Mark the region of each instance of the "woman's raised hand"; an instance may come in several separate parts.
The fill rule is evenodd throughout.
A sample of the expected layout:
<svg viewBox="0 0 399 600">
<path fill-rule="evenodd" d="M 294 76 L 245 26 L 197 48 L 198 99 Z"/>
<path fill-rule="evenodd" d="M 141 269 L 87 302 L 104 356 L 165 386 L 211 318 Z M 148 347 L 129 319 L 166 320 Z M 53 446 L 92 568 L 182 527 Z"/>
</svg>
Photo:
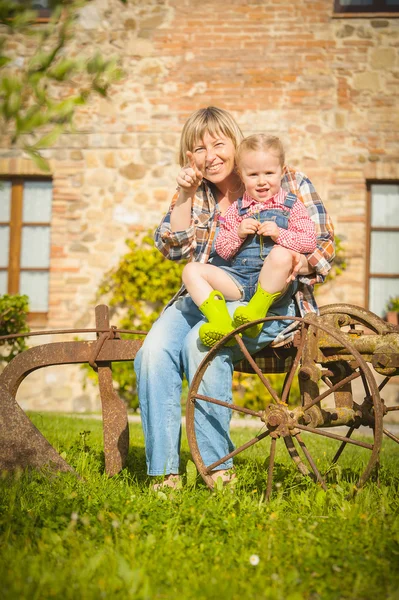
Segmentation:
<svg viewBox="0 0 399 600">
<path fill-rule="evenodd" d="M 203 174 L 200 169 L 205 167 L 201 164 L 199 169 L 194 159 L 193 153 L 187 150 L 188 165 L 182 168 L 177 177 L 177 183 L 183 191 L 188 192 L 195 193 L 197 189 L 201 183 L 203 178 Z"/>
</svg>

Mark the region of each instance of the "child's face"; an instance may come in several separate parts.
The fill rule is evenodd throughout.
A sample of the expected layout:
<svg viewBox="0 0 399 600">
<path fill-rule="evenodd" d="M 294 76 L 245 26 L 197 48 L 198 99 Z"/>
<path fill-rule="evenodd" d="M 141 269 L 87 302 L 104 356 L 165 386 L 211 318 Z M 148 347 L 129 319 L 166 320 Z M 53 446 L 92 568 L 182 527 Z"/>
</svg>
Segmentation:
<svg viewBox="0 0 399 600">
<path fill-rule="evenodd" d="M 244 152 L 240 157 L 239 172 L 248 194 L 254 199 L 262 202 L 274 196 L 279 190 L 281 186 L 282 170 L 279 157 L 275 153 L 267 151 L 259 151 L 256 150 Z"/>
</svg>

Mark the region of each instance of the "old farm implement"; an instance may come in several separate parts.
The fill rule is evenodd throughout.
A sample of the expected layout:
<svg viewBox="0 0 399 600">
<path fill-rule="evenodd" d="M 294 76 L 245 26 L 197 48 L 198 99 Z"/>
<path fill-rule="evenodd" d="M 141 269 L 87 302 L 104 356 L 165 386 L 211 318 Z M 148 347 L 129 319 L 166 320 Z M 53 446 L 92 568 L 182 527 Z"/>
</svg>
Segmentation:
<svg viewBox="0 0 399 600">
<path fill-rule="evenodd" d="M 304 475 L 312 475 L 325 489 L 326 483 L 310 453 L 303 433 L 335 439 L 338 445 L 331 462 L 335 464 L 348 444 L 367 449 L 368 455 L 356 488 L 365 482 L 378 462 L 382 441 L 384 435 L 399 443 L 399 439 L 383 425 L 383 417 L 392 411 L 398 410 L 399 406 L 386 406 L 379 393 L 393 376 L 399 374 L 399 332 L 391 325 L 369 312 L 356 306 L 337 304 L 323 307 L 320 316 L 308 315 L 304 319 L 281 317 L 276 318 L 293 321 L 297 325 L 293 343 L 286 347 L 269 347 L 254 356 L 250 355 L 238 333 L 243 332 L 248 325 L 238 328 L 210 350 L 199 367 L 191 385 L 187 405 L 187 433 L 191 451 L 198 470 L 209 487 L 216 485 L 209 473 L 228 459 L 243 452 L 266 437 L 271 437 L 266 495 L 268 499 L 271 493 L 277 440 L 282 439 L 298 470 Z M 234 336 L 245 357 L 234 369 L 242 372 L 255 374 L 262 381 L 265 397 L 263 410 L 252 410 L 223 402 L 218 399 L 199 393 L 203 375 L 224 345 Z M 259 421 L 258 433 L 242 445 L 209 466 L 204 464 L 197 441 L 196 412 L 204 402 L 217 404 L 237 413 L 250 415 Z M 290 389 L 296 374 L 299 380 L 301 400 L 297 406 L 288 403 Z M 286 373 L 281 393 L 275 391 L 268 378 L 268 374 Z M 370 442 L 353 438 L 353 433 L 365 426 L 372 433 Z M 370 366 L 384 378 L 378 386 Z M 333 427 L 344 428 L 344 433 L 333 433 Z"/>
<path fill-rule="evenodd" d="M 206 354 L 194 378 L 188 394 L 186 418 L 190 448 L 199 473 L 210 488 L 215 484 L 209 473 L 231 457 L 235 456 L 267 437 L 271 439 L 266 496 L 271 494 L 277 439 L 282 440 L 296 466 L 303 475 L 310 475 L 326 488 L 325 481 L 309 451 L 307 441 L 310 434 L 335 439 L 337 448 L 331 462 L 336 463 L 347 445 L 367 449 L 363 471 L 357 483 L 357 488 L 366 481 L 378 463 L 382 440 L 385 435 L 399 444 L 399 439 L 383 425 L 384 417 L 399 406 L 387 406 L 379 394 L 391 378 L 399 374 L 399 333 L 397 329 L 370 312 L 355 306 L 336 304 L 323 307 L 319 316 L 308 314 L 305 318 L 279 317 L 296 324 L 292 343 L 277 347 L 268 347 L 254 356 L 250 355 L 240 334 L 247 326 L 242 326 L 224 338 Z M 142 343 L 141 339 L 121 339 L 120 333 L 146 334 L 140 331 L 126 331 L 110 326 L 107 306 L 97 306 L 96 311 L 96 328 L 89 330 L 68 330 L 68 333 L 96 333 L 96 341 L 57 342 L 32 347 L 14 358 L 0 376 L 0 470 L 50 465 L 61 471 L 73 470 L 35 427 L 17 403 L 16 398 L 19 385 L 30 372 L 52 365 L 89 363 L 98 372 L 103 421 L 105 468 L 109 476 L 118 473 L 125 464 L 129 446 L 127 409 L 114 390 L 112 379 L 112 362 L 133 360 Z M 245 358 L 234 367 L 237 371 L 254 374 L 260 379 L 264 393 L 263 410 L 251 410 L 201 393 L 201 379 L 219 351 L 234 335 Z M 197 440 L 196 412 L 204 402 L 221 406 L 234 413 L 250 415 L 259 421 L 259 429 L 256 435 L 211 465 L 204 465 Z M 288 401 L 290 389 L 296 375 L 299 381 L 301 399 L 296 407 Z M 269 380 L 269 374 L 286 373 L 281 392 L 275 390 Z M 368 437 L 356 435 L 365 428 L 371 433 Z M 377 386 L 375 372 L 384 377 Z M 339 426 L 339 433 L 333 432 Z"/>
</svg>

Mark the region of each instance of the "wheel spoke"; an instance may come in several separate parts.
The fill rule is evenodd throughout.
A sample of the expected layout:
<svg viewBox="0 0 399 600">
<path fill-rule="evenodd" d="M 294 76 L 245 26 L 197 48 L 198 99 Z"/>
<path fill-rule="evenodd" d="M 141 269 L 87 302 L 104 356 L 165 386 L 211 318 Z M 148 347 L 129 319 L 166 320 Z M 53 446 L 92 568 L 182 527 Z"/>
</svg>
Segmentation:
<svg viewBox="0 0 399 600">
<path fill-rule="evenodd" d="M 253 410 L 230 403 L 223 401 L 218 400 L 208 396 L 199 394 L 194 394 L 196 399 L 215 404 L 246 414 L 254 416 L 260 418 L 262 413 Z"/>
<path fill-rule="evenodd" d="M 273 437 L 271 440 L 270 453 L 269 457 L 268 474 L 267 482 L 266 497 L 266 502 L 270 499 L 272 488 L 273 477 L 273 473 L 275 458 L 276 442 L 276 438 Z"/>
<path fill-rule="evenodd" d="M 381 391 L 389 381 L 391 379 L 390 375 L 389 377 L 385 377 L 385 378 L 380 384 L 378 387 L 378 390 Z"/>
<path fill-rule="evenodd" d="M 303 425 L 295 424 L 295 428 L 312 433 L 344 442 L 363 447 L 368 449 L 373 450 L 373 445 L 365 442 L 362 442 L 345 437 L 322 430 Z"/>
<path fill-rule="evenodd" d="M 292 459 L 300 473 L 305 476 L 310 475 L 309 471 L 305 464 L 302 461 L 293 442 L 292 437 L 289 435 L 283 437 L 287 449 L 291 459 Z"/>
<path fill-rule="evenodd" d="M 288 375 L 285 380 L 281 398 L 281 403 L 286 403 L 290 388 L 302 355 L 304 345 L 306 341 L 308 326 L 304 323 L 301 328 L 301 340 L 291 367 Z"/>
<path fill-rule="evenodd" d="M 263 439 L 268 436 L 270 432 L 268 430 L 263 433 L 258 435 L 250 441 L 239 447 L 227 455 L 210 465 L 206 469 L 206 474 L 208 474 L 218 466 L 233 457 L 255 444 Z"/>
<path fill-rule="evenodd" d="M 397 437 L 386 429 L 384 427 L 383 432 L 384 434 L 392 440 L 399 444 L 399 438 Z"/>
<path fill-rule="evenodd" d="M 298 442 L 300 445 L 304 454 L 310 465 L 315 475 L 317 480 L 325 491 L 327 491 L 326 483 L 325 482 L 317 468 L 315 463 L 307 447 L 301 437 L 299 433 L 296 437 L 297 437 Z"/>
<path fill-rule="evenodd" d="M 338 450 L 332 460 L 332 465 L 336 463 L 337 462 L 345 447 L 346 447 L 347 441 L 343 441 Z M 348 431 L 347 436 L 349 438 L 350 438 L 355 428 L 353 425 Z"/>
<path fill-rule="evenodd" d="M 237 336 L 237 340 L 241 350 L 253 369 L 268 391 L 272 398 L 275 403 L 281 403 L 280 399 L 276 391 L 271 385 L 269 381 L 265 377 L 261 370 L 256 363 L 253 357 L 251 356 L 241 338 Z"/>
<path fill-rule="evenodd" d="M 323 381 L 327 386 L 327 387 L 331 388 L 333 385 L 329 378 L 329 377 L 324 375 L 324 376 L 321 377 L 321 378 Z"/>
<path fill-rule="evenodd" d="M 368 384 L 364 373 L 361 370 L 361 376 L 365 392 L 366 392 L 366 398 L 370 399 L 370 392 Z"/>
<path fill-rule="evenodd" d="M 361 376 L 359 372 L 355 372 L 343 379 L 315 398 L 308 404 L 303 408 L 308 409 L 310 408 L 322 400 L 348 383 Z"/>
</svg>

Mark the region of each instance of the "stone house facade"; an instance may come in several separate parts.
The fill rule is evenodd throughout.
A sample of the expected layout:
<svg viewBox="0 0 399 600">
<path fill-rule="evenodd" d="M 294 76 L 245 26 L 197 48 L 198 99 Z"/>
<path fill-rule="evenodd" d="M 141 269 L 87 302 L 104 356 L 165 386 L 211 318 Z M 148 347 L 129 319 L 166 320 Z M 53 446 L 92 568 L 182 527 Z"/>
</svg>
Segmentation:
<svg viewBox="0 0 399 600">
<path fill-rule="evenodd" d="M 279 135 L 286 145 L 287 163 L 306 173 L 316 187 L 334 221 L 336 232 L 341 238 L 348 264 L 338 283 L 331 282 L 319 290 L 319 303 L 346 302 L 368 307 L 380 312 L 387 295 L 399 293 L 399 265 L 383 270 L 377 244 L 382 243 L 384 261 L 399 249 L 399 222 L 392 209 L 399 206 L 399 114 L 397 101 L 399 76 L 399 14 L 335 14 L 333 0 L 268 0 L 229 0 L 225 2 L 184 0 L 129 0 L 126 6 L 115 0 L 94 0 L 81 10 L 70 52 L 90 53 L 97 48 L 106 56 L 119 55 L 126 77 L 113 87 L 108 99 L 97 98 L 77 113 L 74 132 L 62 136 L 54 147 L 44 152 L 51 164 L 49 229 L 48 304 L 37 311 L 44 313 L 37 327 L 52 329 L 94 327 L 95 292 L 104 275 L 126 251 L 125 239 L 157 224 L 170 199 L 175 186 L 179 133 L 188 115 L 197 108 L 215 104 L 232 112 L 246 134 L 263 131 Z M 96 390 L 82 388 L 82 373 L 74 367 L 53 368 L 31 375 L 21 387 L 19 399 L 24 408 L 59 410 L 92 410 L 99 407 Z M 8 181 L 36 181 L 42 174 L 32 162 L 2 140 L 0 150 L 0 175 Z M 15 39 L 14 52 L 20 61 L 28 59 L 31 41 Z M 387 206 L 385 220 L 373 222 L 373 208 L 381 203 Z M 40 342 L 60 339 L 50 335 Z M 382 275 L 375 283 L 372 272 Z M 383 286 L 383 299 L 376 291 Z"/>
</svg>

